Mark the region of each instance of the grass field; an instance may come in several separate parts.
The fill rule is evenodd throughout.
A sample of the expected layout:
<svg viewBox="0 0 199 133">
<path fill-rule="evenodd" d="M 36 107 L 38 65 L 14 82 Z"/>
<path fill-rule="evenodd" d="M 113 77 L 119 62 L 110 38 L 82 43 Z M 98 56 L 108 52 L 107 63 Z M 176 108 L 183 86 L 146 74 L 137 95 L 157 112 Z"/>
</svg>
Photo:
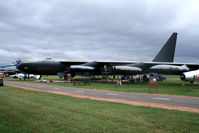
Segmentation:
<svg viewBox="0 0 199 133">
<path fill-rule="evenodd" d="M 79 132 L 88 133 L 86 132 L 99 133 L 107 132 L 121 133 L 125 132 L 126 133 L 131 132 L 141 133 L 146 132 L 152 133 L 156 132 L 171 133 L 182 133 L 182 132 L 186 133 L 190 132 L 195 133 L 199 133 L 199 114 L 195 113 L 177 111 L 173 111 L 164 109 L 159 109 L 148 107 L 141 107 L 123 104 L 100 101 L 85 99 L 74 98 L 67 96 L 59 95 L 43 92 L 37 92 L 25 90 L 18 88 L 14 88 L 5 86 L 0 88 L 0 133 L 58 133 L 67 132 L 71 133 L 75 132 Z"/>
<path fill-rule="evenodd" d="M 158 90 L 159 94 L 179 95 L 188 96 L 195 96 L 199 97 L 199 84 L 192 84 L 188 82 L 184 82 L 180 80 L 178 75 L 167 75 L 167 80 L 164 82 L 158 82 Z M 82 83 L 80 85 L 76 84 L 74 87 L 73 83 L 58 82 L 54 82 L 49 84 L 60 86 L 72 87 L 83 88 L 96 89 L 107 90 L 123 92 L 129 92 L 144 93 L 148 93 L 148 84 L 143 84 L 142 82 L 132 83 L 123 83 L 123 86 L 121 87 L 116 87 L 116 83 L 96 83 L 92 82 L 90 85 Z M 51 80 L 58 80 L 58 76 L 43 76 L 43 79 Z M 37 83 L 39 83 L 39 81 L 35 81 L 31 80 L 30 82 Z M 156 93 L 155 90 L 151 90 L 151 93 Z M 187 85 L 183 86 L 182 85 L 183 83 Z M 18 79 L 17 80 L 18 82 Z"/>
</svg>

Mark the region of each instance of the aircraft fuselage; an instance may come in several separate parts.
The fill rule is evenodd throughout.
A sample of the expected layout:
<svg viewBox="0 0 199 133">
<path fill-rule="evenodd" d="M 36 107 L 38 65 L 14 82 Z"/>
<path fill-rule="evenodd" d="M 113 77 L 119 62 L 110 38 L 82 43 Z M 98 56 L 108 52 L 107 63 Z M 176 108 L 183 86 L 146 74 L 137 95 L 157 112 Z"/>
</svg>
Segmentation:
<svg viewBox="0 0 199 133">
<path fill-rule="evenodd" d="M 35 62 L 29 63 L 31 62 L 27 63 L 22 63 L 16 67 L 26 73 L 34 74 L 45 75 L 55 75 L 59 72 L 64 72 L 66 67 L 65 65 L 59 62 L 49 61 L 43 61 L 39 62 Z"/>
</svg>

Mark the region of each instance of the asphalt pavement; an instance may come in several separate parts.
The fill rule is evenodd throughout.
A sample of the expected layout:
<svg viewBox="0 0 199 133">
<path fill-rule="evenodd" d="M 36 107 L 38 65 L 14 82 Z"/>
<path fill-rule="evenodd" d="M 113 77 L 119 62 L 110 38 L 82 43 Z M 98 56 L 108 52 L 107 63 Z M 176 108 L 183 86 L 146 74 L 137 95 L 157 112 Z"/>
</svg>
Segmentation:
<svg viewBox="0 0 199 133">
<path fill-rule="evenodd" d="M 53 91 L 60 92 L 64 92 L 72 94 L 98 97 L 103 98 L 112 98 L 116 99 L 132 101 L 141 102 L 147 102 L 152 103 L 169 105 L 182 106 L 186 107 L 199 108 L 199 98 L 197 97 L 178 96 L 164 95 L 153 94 L 149 94 L 126 92 L 119 92 L 102 90 L 88 89 L 76 88 L 64 87 L 52 85 L 48 85 L 44 83 L 43 84 L 35 83 L 24 82 L 14 81 L 4 81 L 5 84 L 15 85 L 23 87 L 32 88 L 40 90 Z"/>
</svg>

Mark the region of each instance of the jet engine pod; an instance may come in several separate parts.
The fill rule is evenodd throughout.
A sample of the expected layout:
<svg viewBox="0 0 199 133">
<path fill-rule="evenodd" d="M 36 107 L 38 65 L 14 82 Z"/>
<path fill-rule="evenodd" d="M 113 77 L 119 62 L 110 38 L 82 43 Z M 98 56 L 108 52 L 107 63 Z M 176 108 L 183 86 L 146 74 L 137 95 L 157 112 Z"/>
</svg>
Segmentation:
<svg viewBox="0 0 199 133">
<path fill-rule="evenodd" d="M 115 74 L 120 74 L 129 75 L 140 74 L 142 71 L 142 69 L 137 67 L 127 66 L 115 66 L 113 67 L 114 69 Z"/>
<path fill-rule="evenodd" d="M 154 65 L 156 66 L 152 66 L 150 69 L 151 72 L 159 73 L 164 74 L 178 74 L 176 75 L 181 74 L 184 72 L 190 71 L 189 70 L 189 68 L 185 65 L 180 66 L 172 65 Z"/>
<path fill-rule="evenodd" d="M 95 68 L 90 66 L 76 65 L 72 65 L 71 67 L 70 65 L 70 70 L 73 71 L 83 72 L 86 71 L 86 72 L 89 71 L 93 71 L 94 69 Z"/>
</svg>

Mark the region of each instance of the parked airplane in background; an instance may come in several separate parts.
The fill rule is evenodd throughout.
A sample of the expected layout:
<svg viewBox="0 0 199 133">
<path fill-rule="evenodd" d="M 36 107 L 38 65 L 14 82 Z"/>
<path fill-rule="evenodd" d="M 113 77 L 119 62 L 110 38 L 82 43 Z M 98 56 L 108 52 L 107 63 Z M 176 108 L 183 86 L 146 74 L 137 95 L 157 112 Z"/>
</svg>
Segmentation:
<svg viewBox="0 0 199 133">
<path fill-rule="evenodd" d="M 102 61 L 94 61 L 90 62 L 86 61 L 65 61 L 49 60 L 34 62 L 23 62 L 18 65 L 17 68 L 22 71 L 28 74 L 50 75 L 57 75 L 55 74 L 64 75 L 70 72 L 71 76 L 82 74 L 97 75 L 101 75 L 105 73 L 107 74 L 114 75 L 116 74 L 129 75 L 141 74 L 153 72 L 164 74 L 181 74 L 184 72 L 190 71 L 191 70 L 195 70 L 199 68 L 199 64 L 191 64 L 177 63 L 173 63 L 175 51 L 176 41 L 177 37 L 177 33 L 173 33 L 171 36 L 156 56 L 152 61 L 153 62 L 122 62 L 114 61 L 116 62 Z"/>
<path fill-rule="evenodd" d="M 27 79 L 39 79 L 40 77 L 40 75 L 28 74 L 29 75 L 21 73 L 17 73 L 13 75 L 8 76 L 12 78 L 17 78 L 21 80 L 24 79 L 24 80 Z"/>
<path fill-rule="evenodd" d="M 20 62 L 22 60 L 19 60 L 21 59 L 17 60 L 15 64 L 7 65 L 0 66 L 0 73 L 11 75 L 15 74 L 20 72 L 21 71 L 16 68 L 16 67 Z"/>
<path fill-rule="evenodd" d="M 186 81 L 190 81 L 192 83 L 195 81 L 199 81 L 199 70 L 195 70 L 193 71 L 185 72 L 180 76 L 181 80 Z"/>
</svg>

